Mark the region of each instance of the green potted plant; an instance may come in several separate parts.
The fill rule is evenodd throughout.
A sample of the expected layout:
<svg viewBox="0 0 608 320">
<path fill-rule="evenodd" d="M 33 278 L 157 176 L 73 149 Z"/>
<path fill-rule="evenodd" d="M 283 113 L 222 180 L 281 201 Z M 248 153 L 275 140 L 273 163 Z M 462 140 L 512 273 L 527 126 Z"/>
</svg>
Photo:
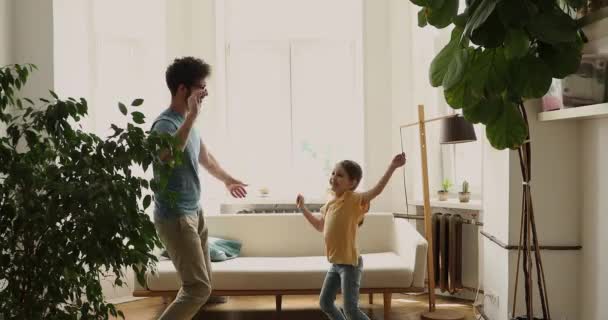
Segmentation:
<svg viewBox="0 0 608 320">
<path fill-rule="evenodd" d="M 80 130 L 79 121 L 87 114 L 88 106 L 86 99 L 62 99 L 51 90 L 49 97 L 34 99 L 19 96 L 19 91 L 25 84 L 30 73 L 36 69 L 33 65 L 0 67 L 0 128 L 6 128 L 6 134 L 0 134 L 0 243 L 0 319 L 106 319 L 122 315 L 113 304 L 105 303 L 100 282 L 104 275 L 114 275 L 114 286 L 125 285 L 125 268 L 134 268 L 140 282 L 145 283 L 144 275 L 146 271 L 154 268 L 157 258 L 151 253 L 160 243 L 153 224 L 144 211 L 152 202 L 150 189 L 165 188 L 169 169 L 182 159 L 172 136 L 145 132 L 140 126 L 144 123 L 144 115 L 138 110 L 144 100 L 135 99 L 129 107 L 119 102 L 119 109 L 125 116 L 132 107 L 127 127 L 111 126 L 115 134 L 105 138 Z M 158 182 L 145 179 L 135 174 L 136 167 L 148 168 L 162 148 L 174 153 L 176 159 L 166 164 Z"/>
<path fill-rule="evenodd" d="M 530 181 L 531 145 L 527 112 L 524 106 L 524 100 L 542 97 L 549 89 L 553 78 L 562 78 L 576 72 L 580 63 L 583 44 L 586 40 L 579 22 L 573 18 L 577 10 L 587 5 L 585 0 L 466 0 L 464 10 L 459 10 L 459 0 L 409 0 L 421 8 L 418 14 L 418 26 L 423 27 L 430 25 L 440 29 L 453 25 L 450 41 L 433 59 L 429 72 L 430 84 L 434 87 L 442 87 L 446 101 L 453 109 L 462 109 L 463 116 L 470 122 L 484 124 L 488 140 L 494 148 L 502 150 L 508 148 L 518 151 L 523 181 L 522 190 L 522 214 L 524 221 L 520 232 L 524 238 L 533 238 L 534 250 L 524 245 L 518 255 L 523 254 L 521 266 L 524 274 L 526 314 L 528 319 L 532 319 L 533 309 L 532 284 L 536 283 L 539 289 L 533 291 L 540 296 L 543 319 L 550 319 L 549 304 L 532 206 Z M 516 289 L 513 298 L 513 313 L 518 302 Z M 536 272 L 537 281 L 532 281 L 534 264 L 540 272 Z M 534 259 L 535 263 L 526 263 Z"/>
<path fill-rule="evenodd" d="M 448 179 L 444 179 L 442 182 L 442 189 L 438 191 L 438 197 L 439 201 L 446 201 L 448 198 L 449 190 L 452 186 L 452 182 Z"/>
<path fill-rule="evenodd" d="M 465 180 L 462 184 L 462 189 L 459 193 L 459 201 L 462 203 L 468 203 L 470 200 L 469 184 L 468 181 Z"/>
</svg>

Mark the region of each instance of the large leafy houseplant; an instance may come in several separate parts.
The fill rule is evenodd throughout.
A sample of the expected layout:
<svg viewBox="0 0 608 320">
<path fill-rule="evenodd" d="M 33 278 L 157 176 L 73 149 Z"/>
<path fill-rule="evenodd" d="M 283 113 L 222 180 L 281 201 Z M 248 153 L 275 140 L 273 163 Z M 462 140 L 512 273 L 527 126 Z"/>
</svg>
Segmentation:
<svg viewBox="0 0 608 320">
<path fill-rule="evenodd" d="M 471 122 L 484 124 L 489 142 L 497 149 L 513 149 L 518 151 L 524 183 L 520 240 L 520 247 L 523 251 L 523 262 L 526 308 L 528 319 L 532 319 L 532 250 L 538 271 L 538 285 L 544 319 L 550 319 L 549 308 L 543 269 L 539 249 L 529 184 L 531 175 L 531 150 L 528 121 L 523 100 L 542 97 L 549 89 L 553 78 L 562 78 L 575 72 L 580 64 L 582 47 L 585 37 L 573 16 L 577 9 L 585 5 L 585 0 L 466 0 L 464 11 L 459 9 L 459 0 L 410 0 L 415 4 L 422 7 L 418 14 L 418 26 L 431 25 L 439 29 L 453 25 L 450 42 L 439 52 L 432 62 L 429 73 L 431 86 L 443 88 L 445 99 L 452 108 L 461 109 L 465 118 Z M 513 313 L 517 299 L 513 299 Z M 517 295 L 517 279 L 515 286 Z"/>
<path fill-rule="evenodd" d="M 152 268 L 157 260 L 150 252 L 160 243 L 153 225 L 144 211 L 151 203 L 150 188 L 162 188 L 166 178 L 158 184 L 135 174 L 137 165 L 147 169 L 162 147 L 174 150 L 175 142 L 171 136 L 146 133 L 139 125 L 144 124 L 144 114 L 134 110 L 125 129 L 112 124 L 113 135 L 103 139 L 94 134 L 82 131 L 78 123 L 87 113 L 87 100 L 61 99 L 51 90 L 51 97 L 34 100 L 17 96 L 30 74 L 36 68 L 32 65 L 0 67 L 0 126 L 6 127 L 6 134 L 0 133 L 0 319 L 104 319 L 122 314 L 104 300 L 100 282 L 103 275 L 114 274 L 114 285 L 123 286 L 125 278 L 124 268 L 133 267 L 142 282 L 144 273 Z M 138 109 L 143 101 L 137 98 L 130 106 Z M 128 108 L 120 102 L 119 109 L 127 116 Z"/>
</svg>

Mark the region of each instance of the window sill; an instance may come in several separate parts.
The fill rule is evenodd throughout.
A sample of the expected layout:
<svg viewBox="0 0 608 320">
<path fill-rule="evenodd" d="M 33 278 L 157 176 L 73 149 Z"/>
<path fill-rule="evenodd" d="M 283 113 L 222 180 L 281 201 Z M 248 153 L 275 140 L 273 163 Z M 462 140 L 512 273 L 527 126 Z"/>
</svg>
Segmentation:
<svg viewBox="0 0 608 320">
<path fill-rule="evenodd" d="M 454 198 L 450 198 L 445 201 L 440 201 L 437 199 L 431 199 L 430 202 L 431 207 L 438 208 L 448 208 L 453 209 L 468 210 L 481 211 L 483 206 L 481 200 L 472 199 L 467 203 L 461 203 L 458 199 Z M 414 200 L 409 202 L 410 205 L 422 207 L 424 206 L 423 200 Z"/>
</svg>

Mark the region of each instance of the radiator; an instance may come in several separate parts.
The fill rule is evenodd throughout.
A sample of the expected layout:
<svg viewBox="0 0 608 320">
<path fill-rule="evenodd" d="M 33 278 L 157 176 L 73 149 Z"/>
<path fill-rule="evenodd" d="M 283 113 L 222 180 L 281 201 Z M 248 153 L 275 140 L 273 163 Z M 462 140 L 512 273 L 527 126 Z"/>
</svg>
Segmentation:
<svg viewBox="0 0 608 320">
<path fill-rule="evenodd" d="M 435 279 L 437 286 L 442 292 L 448 292 L 453 295 L 458 292 L 463 288 L 462 277 L 462 217 L 457 214 L 434 213 L 432 217 L 432 227 L 434 247 L 433 250 L 434 259 Z"/>
</svg>

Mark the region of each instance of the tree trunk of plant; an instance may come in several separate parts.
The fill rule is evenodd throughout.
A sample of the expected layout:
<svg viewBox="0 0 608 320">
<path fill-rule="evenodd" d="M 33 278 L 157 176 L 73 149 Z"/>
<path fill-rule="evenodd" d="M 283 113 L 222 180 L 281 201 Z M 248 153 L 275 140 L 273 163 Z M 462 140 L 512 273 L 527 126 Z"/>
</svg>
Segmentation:
<svg viewBox="0 0 608 320">
<path fill-rule="evenodd" d="M 533 261 L 535 262 L 537 273 L 537 285 L 540 298 L 543 315 L 543 319 L 547 320 L 551 319 L 549 308 L 544 272 L 539 245 L 531 194 L 531 144 L 529 132 L 529 123 L 526 111 L 523 103 L 519 103 L 519 110 L 523 117 L 528 129 L 526 141 L 518 148 L 518 153 L 520 161 L 520 166 L 523 180 L 522 185 L 522 211 L 517 263 L 517 266 L 522 259 L 522 267 L 524 274 L 525 298 L 527 319 L 532 320 L 534 311 L 533 306 Z M 516 273 L 513 303 L 512 316 L 516 318 L 517 292 L 519 277 L 519 267 Z M 523 252 L 523 259 L 520 258 Z"/>
</svg>

